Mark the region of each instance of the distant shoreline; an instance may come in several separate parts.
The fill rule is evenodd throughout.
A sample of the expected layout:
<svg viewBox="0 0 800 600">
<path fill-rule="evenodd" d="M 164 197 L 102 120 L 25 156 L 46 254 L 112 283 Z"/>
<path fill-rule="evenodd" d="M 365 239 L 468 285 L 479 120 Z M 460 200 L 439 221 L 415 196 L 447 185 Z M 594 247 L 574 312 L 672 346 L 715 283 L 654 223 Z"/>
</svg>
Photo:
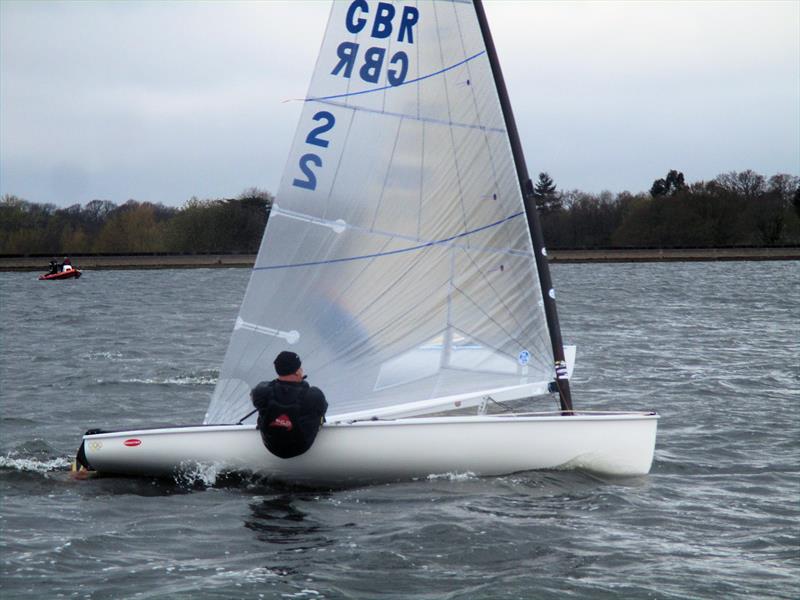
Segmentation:
<svg viewBox="0 0 800 600">
<path fill-rule="evenodd" d="M 759 247 L 679 249 L 579 249 L 549 250 L 550 262 L 555 264 L 568 263 L 660 262 L 800 260 L 800 246 L 788 247 Z M 71 254 L 72 263 L 80 269 L 93 270 L 132 269 L 165 269 L 253 267 L 256 256 L 252 254 L 145 254 L 113 255 Z M 51 256 L 31 255 L 0 255 L 0 271 L 47 271 Z"/>
</svg>

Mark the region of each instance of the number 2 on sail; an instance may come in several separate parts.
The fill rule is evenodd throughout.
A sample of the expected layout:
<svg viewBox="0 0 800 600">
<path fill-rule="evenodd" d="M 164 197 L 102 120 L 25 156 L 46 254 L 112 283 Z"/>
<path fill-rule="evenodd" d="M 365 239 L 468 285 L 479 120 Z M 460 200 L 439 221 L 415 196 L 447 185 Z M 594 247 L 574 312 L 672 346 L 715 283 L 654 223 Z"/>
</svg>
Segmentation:
<svg viewBox="0 0 800 600">
<path fill-rule="evenodd" d="M 316 175 L 312 169 L 311 164 L 320 169 L 323 165 L 323 161 L 321 157 L 314 153 L 306 153 L 301 156 L 298 162 L 300 170 L 306 179 L 295 178 L 292 185 L 305 189 L 312 190 L 316 190 L 317 179 Z M 324 148 L 328 147 L 330 140 L 321 137 L 321 135 L 331 130 L 335 124 L 335 119 L 334 115 L 326 111 L 319 111 L 311 118 L 315 121 L 322 121 L 322 124 L 312 129 L 308 134 L 305 141 L 308 144 Z"/>
</svg>

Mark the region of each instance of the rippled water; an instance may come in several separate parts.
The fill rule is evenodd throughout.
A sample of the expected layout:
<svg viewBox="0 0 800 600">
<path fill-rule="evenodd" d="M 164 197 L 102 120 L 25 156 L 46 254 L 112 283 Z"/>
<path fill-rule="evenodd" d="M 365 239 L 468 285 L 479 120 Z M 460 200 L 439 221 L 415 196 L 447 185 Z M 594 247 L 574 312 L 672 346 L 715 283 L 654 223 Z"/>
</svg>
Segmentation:
<svg viewBox="0 0 800 600">
<path fill-rule="evenodd" d="M 70 480 L 67 470 L 84 429 L 202 421 L 248 274 L 247 270 L 91 271 L 78 281 L 38 282 L 33 274 L 0 273 L 0 394 L 3 400 L 0 427 L 0 583 L 7 598 L 637 598 L 797 598 L 800 594 L 800 342 L 800 262 L 567 265 L 554 266 L 564 338 L 580 347 L 573 387 L 577 406 L 589 409 L 655 409 L 662 415 L 653 473 L 640 479 L 602 479 L 576 472 L 535 472 L 497 478 L 439 476 L 428 480 L 335 491 L 300 491 L 202 474 L 176 482 L 129 479 Z"/>
</svg>

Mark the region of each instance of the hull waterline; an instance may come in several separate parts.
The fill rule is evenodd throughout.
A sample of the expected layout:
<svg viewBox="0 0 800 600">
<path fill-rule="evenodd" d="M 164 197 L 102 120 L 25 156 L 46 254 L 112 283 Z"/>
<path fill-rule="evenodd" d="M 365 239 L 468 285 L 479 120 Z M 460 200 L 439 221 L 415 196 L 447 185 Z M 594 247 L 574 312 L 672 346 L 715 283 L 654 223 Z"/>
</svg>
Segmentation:
<svg viewBox="0 0 800 600">
<path fill-rule="evenodd" d="M 422 418 L 325 424 L 313 447 L 304 455 L 290 459 L 278 459 L 266 450 L 254 425 L 211 425 L 86 434 L 82 447 L 88 467 L 100 473 L 140 476 L 170 477 L 199 468 L 213 467 L 216 472 L 245 472 L 277 481 L 306 485 L 346 485 L 406 480 L 447 473 L 469 473 L 479 476 L 493 476 L 540 469 L 580 469 L 601 474 L 627 476 L 648 474 L 652 464 L 658 416 L 654 413 L 581 414 L 573 416 L 531 415 Z"/>
</svg>

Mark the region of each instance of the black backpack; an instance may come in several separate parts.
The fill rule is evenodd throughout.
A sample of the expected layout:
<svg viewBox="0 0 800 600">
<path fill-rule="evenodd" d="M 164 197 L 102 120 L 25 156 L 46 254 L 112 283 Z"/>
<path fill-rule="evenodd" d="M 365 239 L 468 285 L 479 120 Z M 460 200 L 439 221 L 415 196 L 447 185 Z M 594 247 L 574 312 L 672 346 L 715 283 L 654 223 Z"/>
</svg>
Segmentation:
<svg viewBox="0 0 800 600">
<path fill-rule="evenodd" d="M 321 425 L 321 419 L 304 403 L 308 387 L 302 391 L 297 399 L 283 404 L 278 397 L 273 397 L 265 410 L 260 413 L 259 427 L 262 439 L 268 450 L 273 454 L 284 459 L 298 456 L 304 453 L 312 446 Z"/>
</svg>

